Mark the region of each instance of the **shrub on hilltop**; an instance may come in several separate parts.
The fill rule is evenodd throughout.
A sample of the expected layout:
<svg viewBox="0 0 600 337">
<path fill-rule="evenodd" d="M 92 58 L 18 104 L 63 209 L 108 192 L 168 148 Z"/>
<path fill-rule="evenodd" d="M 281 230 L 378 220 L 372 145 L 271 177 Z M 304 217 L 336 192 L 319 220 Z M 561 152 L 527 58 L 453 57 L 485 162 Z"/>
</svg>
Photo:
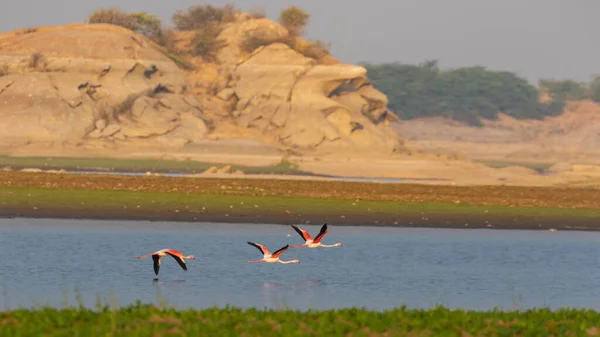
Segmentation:
<svg viewBox="0 0 600 337">
<path fill-rule="evenodd" d="M 296 36 L 302 36 L 304 32 L 304 28 L 308 23 L 310 16 L 307 12 L 295 6 L 291 6 L 281 11 L 279 19 L 280 24 L 285 27 L 289 31 L 291 35 Z"/>
<path fill-rule="evenodd" d="M 161 21 L 157 16 L 149 14 L 146 12 L 136 12 L 128 15 L 135 19 L 135 26 L 133 30 L 146 36 L 154 40 L 158 40 L 161 36 L 162 32 Z"/>
<path fill-rule="evenodd" d="M 101 23 L 117 25 L 141 34 L 145 35 L 158 44 L 164 47 L 170 52 L 175 52 L 176 35 L 173 29 L 163 26 L 159 17 L 149 14 L 145 12 L 129 13 L 119 8 L 113 8 L 103 8 L 95 10 L 88 18 L 88 23 L 93 24 L 99 24 Z"/>
<path fill-rule="evenodd" d="M 176 47 L 177 31 L 194 31 L 189 52 L 195 56 L 201 56 L 209 60 L 213 58 L 216 51 L 223 43 L 216 38 L 220 32 L 220 23 L 235 21 L 236 8 L 232 5 L 227 5 L 222 8 L 209 5 L 190 6 L 187 10 L 177 10 L 173 15 L 172 20 L 176 29 L 163 27 L 159 18 L 146 12 L 129 13 L 117 8 L 98 9 L 91 14 L 88 20 L 90 24 L 101 23 L 106 23 L 121 26 L 144 35 L 165 48 L 171 59 L 178 59 L 178 64 L 182 63 L 178 56 L 173 54 L 180 54 Z"/>
<path fill-rule="evenodd" d="M 294 50 L 307 57 L 314 59 L 320 63 L 326 56 L 330 55 L 331 43 L 325 43 L 324 41 L 318 40 L 313 42 L 305 41 L 298 37 L 304 34 L 304 29 L 308 22 L 310 15 L 296 6 L 291 6 L 281 11 L 279 19 L 280 24 L 287 29 L 289 36 L 282 38 L 273 38 L 257 36 L 249 34 L 242 39 L 241 49 L 247 52 L 251 52 L 262 46 L 265 46 L 274 43 L 284 43 Z"/>
<path fill-rule="evenodd" d="M 207 60 L 213 60 L 218 49 L 223 46 L 224 42 L 219 40 L 218 36 L 221 31 L 221 24 L 235 21 L 235 15 L 237 11 L 234 5 L 228 4 L 221 8 L 209 5 L 199 5 L 190 7 L 185 10 L 178 10 L 172 15 L 172 20 L 178 30 L 183 31 L 195 31 L 194 36 L 191 42 L 191 53 L 195 56 L 200 56 Z"/>
<path fill-rule="evenodd" d="M 264 46 L 275 43 L 282 43 L 287 45 L 293 48 L 294 42 L 289 36 L 284 37 L 280 38 L 274 38 L 263 36 L 258 36 L 251 34 L 246 34 L 241 41 L 240 48 L 246 52 L 251 53 L 259 47 Z"/>
<path fill-rule="evenodd" d="M 235 18 L 235 7 L 232 5 L 227 5 L 223 8 L 216 7 L 211 5 L 198 5 L 196 6 L 192 6 L 184 10 L 177 10 L 172 16 L 172 21 L 177 29 L 183 31 L 192 31 L 205 29 L 205 28 L 217 25 L 223 22 L 232 22 Z"/>
<path fill-rule="evenodd" d="M 242 40 L 240 47 L 243 51 L 250 53 L 262 46 L 266 46 L 275 43 L 282 43 L 287 45 L 292 49 L 306 57 L 311 58 L 319 62 L 321 62 L 324 58 L 330 54 L 331 43 L 325 43 L 324 41 L 318 40 L 311 42 L 300 40 L 296 37 L 292 35 L 284 37 L 276 38 L 261 36 L 256 36 L 248 33 Z"/>
<path fill-rule="evenodd" d="M 119 26 L 135 31 L 137 27 L 137 22 L 136 18 L 119 8 L 113 7 L 115 8 L 104 8 L 98 9 L 93 12 L 89 16 L 87 21 L 91 24 L 101 24 L 99 23 L 111 24 Z"/>
<path fill-rule="evenodd" d="M 175 11 L 171 17 L 175 28 L 164 27 L 159 18 L 146 12 L 130 13 L 115 7 L 95 10 L 89 17 L 89 24 L 106 23 L 121 26 L 144 35 L 164 47 L 166 55 L 181 65 L 187 62 L 180 57 L 184 54 L 201 57 L 207 61 L 214 61 L 216 53 L 224 44 L 218 37 L 223 28 L 223 24 L 236 21 L 238 12 L 234 4 L 228 4 L 222 7 L 210 5 L 197 5 L 184 9 Z M 275 39 L 249 34 L 243 38 L 240 46 L 243 51 L 253 52 L 256 48 L 278 42 L 284 43 L 305 56 L 321 62 L 328 56 L 331 45 L 318 40 L 314 42 L 305 41 L 299 38 L 304 32 L 304 28 L 308 23 L 310 15 L 303 10 L 295 6 L 291 6 L 281 11 L 279 21 L 290 32 L 288 37 Z M 188 51 L 177 50 L 178 32 L 190 32 Z M 247 17 L 254 19 L 260 19 L 266 16 L 264 9 L 259 9 L 250 12 Z"/>
<path fill-rule="evenodd" d="M 331 42 L 326 43 L 320 40 L 317 40 L 313 42 L 308 42 L 303 44 L 297 43 L 295 47 L 295 50 L 307 57 L 312 58 L 318 61 L 323 59 L 325 56 L 330 55 Z"/>
</svg>

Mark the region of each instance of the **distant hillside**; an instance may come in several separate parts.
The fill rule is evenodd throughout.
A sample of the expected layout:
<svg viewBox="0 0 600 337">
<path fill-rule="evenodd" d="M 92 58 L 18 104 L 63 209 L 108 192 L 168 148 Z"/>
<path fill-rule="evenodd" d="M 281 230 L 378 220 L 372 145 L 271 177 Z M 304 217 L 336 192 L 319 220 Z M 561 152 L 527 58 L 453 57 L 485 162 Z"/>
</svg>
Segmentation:
<svg viewBox="0 0 600 337">
<path fill-rule="evenodd" d="M 508 163 L 533 163 L 539 167 L 548 167 L 558 163 L 566 163 L 600 165 L 600 104 L 590 100 L 568 101 L 562 114 L 542 119 L 518 119 L 502 114 L 495 120 L 482 119 L 483 127 L 475 127 L 444 117 L 436 116 L 405 120 L 393 126 L 406 141 L 412 149 L 443 154 L 456 154 L 465 159 L 482 161 L 490 163 L 494 166 L 504 166 Z"/>
<path fill-rule="evenodd" d="M 541 80 L 537 87 L 515 73 L 489 70 L 483 67 L 466 67 L 441 71 L 436 61 L 429 61 L 419 65 L 399 64 L 364 64 L 368 71 L 369 77 L 373 84 L 388 96 L 390 109 L 401 118 L 406 120 L 418 118 L 441 116 L 464 122 L 474 126 L 483 126 L 481 119 L 496 120 L 500 113 L 518 119 L 542 119 L 547 117 L 560 115 L 564 110 L 567 101 L 590 99 L 600 103 L 600 76 L 587 83 L 579 83 L 572 81 Z"/>
</svg>

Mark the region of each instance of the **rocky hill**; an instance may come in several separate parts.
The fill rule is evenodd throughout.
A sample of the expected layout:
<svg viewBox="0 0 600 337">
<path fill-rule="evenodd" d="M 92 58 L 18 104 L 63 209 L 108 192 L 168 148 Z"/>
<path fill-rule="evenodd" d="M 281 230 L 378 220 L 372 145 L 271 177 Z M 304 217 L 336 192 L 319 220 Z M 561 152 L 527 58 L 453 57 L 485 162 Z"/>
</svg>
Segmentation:
<svg viewBox="0 0 600 337">
<path fill-rule="evenodd" d="M 401 148 L 402 143 L 390 125 L 396 119 L 387 109 L 387 97 L 371 85 L 366 76 L 366 68 L 340 63 L 330 57 L 320 63 L 279 42 L 289 31 L 273 21 L 238 15 L 237 20 L 225 24 L 218 37 L 224 42 L 212 61 L 189 57 L 186 61 L 194 67 L 183 68 L 180 60 L 144 36 L 122 27 L 106 24 L 79 24 L 18 30 L 0 35 L 0 142 L 5 147 L 19 147 L 45 143 L 49 147 L 72 145 L 84 149 L 108 149 L 115 151 L 126 148 L 176 149 L 211 139 L 244 139 L 253 140 L 280 150 L 316 154 L 342 151 L 391 153 Z M 241 45 L 249 35 L 273 40 L 247 53 Z M 186 46 L 186 35 L 182 33 L 177 43 Z"/>
</svg>

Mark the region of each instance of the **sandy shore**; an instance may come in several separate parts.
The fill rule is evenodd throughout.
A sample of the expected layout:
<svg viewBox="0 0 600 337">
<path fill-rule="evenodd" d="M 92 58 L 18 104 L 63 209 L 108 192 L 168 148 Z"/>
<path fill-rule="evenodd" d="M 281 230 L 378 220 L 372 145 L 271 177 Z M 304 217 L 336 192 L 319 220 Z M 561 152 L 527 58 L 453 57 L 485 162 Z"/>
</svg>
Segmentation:
<svg viewBox="0 0 600 337">
<path fill-rule="evenodd" d="M 502 168 L 492 168 L 483 164 L 451 158 L 445 155 L 425 154 L 366 154 L 340 153 L 316 156 L 296 156 L 253 142 L 237 140 L 207 141 L 201 144 L 190 145 L 180 149 L 142 148 L 83 148 L 65 145 L 60 147 L 36 145 L 11 149 L 0 149 L 0 153 L 11 156 L 22 157 L 30 156 L 55 157 L 125 158 L 130 159 L 139 158 L 162 159 L 184 161 L 190 160 L 218 165 L 233 164 L 259 167 L 279 164 L 284 160 L 298 166 L 300 170 L 318 175 L 354 178 L 396 178 L 419 181 L 423 183 L 469 186 L 567 186 L 571 185 L 600 187 L 600 167 L 576 171 L 567 169 L 563 171 L 543 175 L 533 170 L 520 166 L 514 166 Z M 308 179 L 305 177 L 285 177 L 285 179 Z"/>
</svg>

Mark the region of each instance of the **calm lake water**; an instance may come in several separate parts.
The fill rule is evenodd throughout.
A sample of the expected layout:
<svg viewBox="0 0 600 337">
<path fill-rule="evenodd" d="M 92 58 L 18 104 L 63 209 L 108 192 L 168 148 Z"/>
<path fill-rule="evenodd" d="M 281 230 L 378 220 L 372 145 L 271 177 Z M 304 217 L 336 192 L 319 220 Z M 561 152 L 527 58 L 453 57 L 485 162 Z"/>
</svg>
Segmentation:
<svg viewBox="0 0 600 337">
<path fill-rule="evenodd" d="M 32 307 L 42 305 L 63 306 L 66 297 L 71 305 L 76 305 L 75 295 L 80 292 L 85 305 L 95 307 L 98 297 L 106 304 L 126 305 L 137 301 L 157 303 L 163 297 L 171 306 L 199 308 L 230 305 L 238 307 L 288 307 L 301 310 L 352 307 L 387 309 L 405 304 L 410 307 L 427 308 L 440 304 L 454 308 L 481 309 L 549 306 L 553 308 L 564 306 L 600 309 L 600 233 L 579 232 L 518 231 L 478 229 L 437 229 L 330 227 L 323 243 L 343 242 L 343 247 L 320 249 L 290 249 L 282 254 L 282 259 L 301 259 L 301 264 L 280 265 L 244 262 L 262 257 L 259 251 L 245 242 L 252 241 L 264 244 L 273 251 L 287 244 L 293 245 L 303 243 L 290 226 L 271 225 L 105 221 L 14 219 L 0 219 L 0 251 L 2 255 L 0 280 L 1 308 Z M 159 281 L 155 282 L 151 259 L 139 260 L 135 257 L 163 248 L 173 248 L 198 258 L 187 262 L 189 270 L 185 272 L 169 256 L 162 261 Z M 318 232 L 319 226 L 302 226 L 313 234 Z"/>
</svg>

